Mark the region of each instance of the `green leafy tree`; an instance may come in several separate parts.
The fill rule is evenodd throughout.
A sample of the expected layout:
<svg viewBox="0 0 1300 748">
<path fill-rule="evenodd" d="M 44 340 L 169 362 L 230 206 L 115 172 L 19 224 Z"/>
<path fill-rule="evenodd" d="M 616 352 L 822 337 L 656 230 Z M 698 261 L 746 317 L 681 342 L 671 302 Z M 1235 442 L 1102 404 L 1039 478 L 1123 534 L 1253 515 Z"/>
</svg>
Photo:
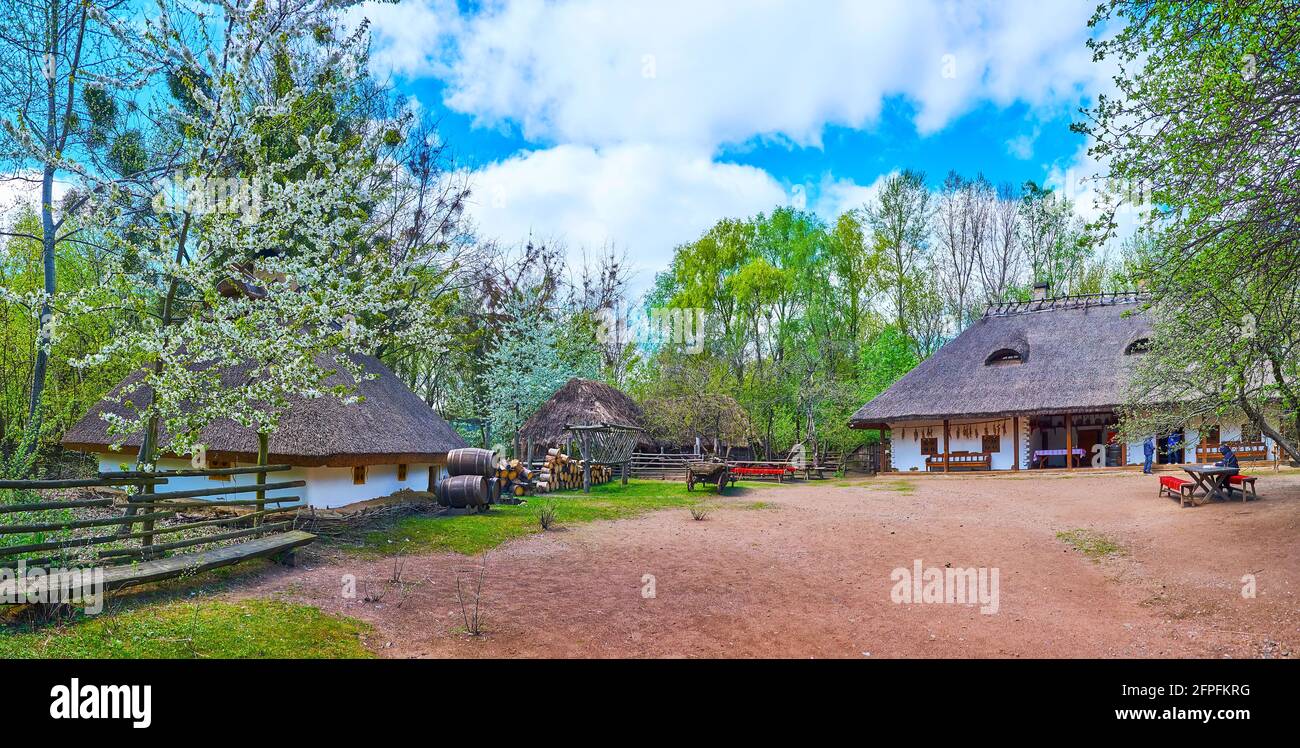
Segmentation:
<svg viewBox="0 0 1300 748">
<path fill-rule="evenodd" d="M 1090 23 L 1100 31 L 1090 43 L 1096 58 L 1116 65 L 1117 95 L 1100 98 L 1075 128 L 1093 137 L 1092 154 L 1108 164 L 1113 205 L 1098 227 L 1104 235 L 1115 230 L 1119 210 L 1134 210 L 1150 227 L 1152 239 L 1137 273 L 1151 292 L 1155 334 L 1137 369 L 1129 404 L 1131 432 L 1159 426 L 1161 420 L 1240 412 L 1298 461 L 1300 446 L 1288 435 L 1300 431 L 1300 419 L 1300 248 L 1300 130 L 1300 5 L 1286 0 L 1245 0 L 1235 3 L 1111 0 L 1100 7 Z"/>
</svg>

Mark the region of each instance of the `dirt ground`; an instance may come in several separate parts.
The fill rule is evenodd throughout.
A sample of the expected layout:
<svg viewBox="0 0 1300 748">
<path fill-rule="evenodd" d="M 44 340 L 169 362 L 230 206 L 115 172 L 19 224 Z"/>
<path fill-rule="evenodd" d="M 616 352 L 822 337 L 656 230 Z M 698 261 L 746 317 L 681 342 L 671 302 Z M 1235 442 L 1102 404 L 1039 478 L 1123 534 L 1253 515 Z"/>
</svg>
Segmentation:
<svg viewBox="0 0 1300 748">
<path fill-rule="evenodd" d="M 1176 501 L 1156 496 L 1155 478 L 1130 473 L 989 477 L 883 477 L 846 486 L 824 481 L 749 490 L 721 500 L 706 521 L 694 521 L 685 509 L 665 510 L 634 519 L 586 524 L 516 539 L 488 553 L 480 602 L 485 635 L 466 635 L 455 580 L 472 587 L 483 559 L 444 554 L 406 557 L 400 590 L 389 583 L 394 561 L 315 556 L 297 568 L 271 570 L 238 595 L 276 596 L 365 620 L 376 628 L 370 645 L 386 657 L 1295 657 L 1300 636 L 1300 471 L 1263 472 L 1258 484 L 1263 500 L 1180 508 Z M 996 567 L 999 574 L 999 609 L 994 615 L 981 613 L 978 605 L 893 603 L 891 571 L 912 566 L 916 558 L 926 567 Z M 1090 530 L 1117 544 L 1123 553 L 1093 560 L 1055 535 L 1077 529 Z M 343 575 L 358 579 L 355 598 L 343 596 Z M 1242 597 L 1244 574 L 1256 579 L 1255 597 Z M 643 595 L 645 574 L 654 576 L 654 596 Z M 382 600 L 365 601 L 367 591 L 383 591 Z"/>
</svg>

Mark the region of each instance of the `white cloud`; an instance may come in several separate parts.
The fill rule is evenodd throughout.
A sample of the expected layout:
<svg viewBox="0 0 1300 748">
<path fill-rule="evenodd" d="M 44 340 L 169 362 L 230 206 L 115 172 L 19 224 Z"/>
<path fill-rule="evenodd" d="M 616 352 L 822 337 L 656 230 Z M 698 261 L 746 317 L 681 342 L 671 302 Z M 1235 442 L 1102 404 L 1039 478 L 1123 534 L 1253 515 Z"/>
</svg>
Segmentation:
<svg viewBox="0 0 1300 748">
<path fill-rule="evenodd" d="M 371 21 L 371 69 L 382 77 L 390 74 L 411 78 L 417 78 L 448 73 L 439 61 L 451 51 L 445 47 L 463 32 L 464 25 L 453 0 L 405 0 L 396 4 L 389 2 L 367 2 L 350 9 L 345 16 L 345 23 L 350 28 L 355 28 L 363 18 Z"/>
<path fill-rule="evenodd" d="M 1035 143 L 1041 131 L 1039 127 L 1034 127 L 1031 132 L 1021 133 L 1007 140 L 1006 145 L 1008 153 L 1021 160 L 1028 160 L 1033 156 Z"/>
<path fill-rule="evenodd" d="M 581 247 L 595 252 L 607 243 L 628 251 L 640 287 L 650 284 L 654 272 L 667 266 L 677 245 L 693 240 L 722 217 L 745 217 L 788 201 L 787 191 L 765 171 L 753 167 L 714 162 L 705 154 L 645 145 L 617 146 L 600 149 L 584 146 L 566 145 L 544 150 L 526 152 L 482 168 L 473 174 L 474 192 L 469 209 L 482 234 L 509 242 L 521 241 L 531 235 L 545 239 L 561 237 L 573 251 Z"/>
<path fill-rule="evenodd" d="M 901 94 L 916 104 L 916 128 L 931 133 L 983 102 L 1025 102 L 1038 109 L 1073 103 L 1103 82 L 1083 42 L 1094 0 L 994 0 L 978 3 L 914 0 L 843 1 L 834 3 L 666 0 L 658 3 L 610 3 L 600 0 L 493 2 L 473 16 L 457 15 L 450 0 L 409 0 L 399 5 L 364 10 L 375 21 L 376 57 L 406 77 L 435 76 L 447 82 L 446 104 L 487 124 L 516 123 L 529 141 L 605 145 L 629 142 L 675 143 L 710 149 L 760 136 L 774 136 L 804 145 L 819 145 L 823 129 L 830 124 L 861 128 L 877 120 L 884 98 Z"/>
<path fill-rule="evenodd" d="M 824 221 L 831 222 L 843 213 L 852 210 L 861 208 L 875 199 L 886 180 L 895 172 L 881 175 L 869 185 L 861 185 L 851 180 L 843 179 L 835 179 L 829 174 L 824 176 L 814 205 L 815 211 Z"/>
<path fill-rule="evenodd" d="M 1048 168 L 1044 185 L 1054 189 L 1072 203 L 1075 213 L 1091 222 L 1101 217 L 1105 208 L 1118 198 L 1124 198 L 1115 213 L 1116 235 L 1110 244 L 1117 245 L 1136 231 L 1142 222 L 1142 213 L 1150 208 L 1145 199 L 1140 185 L 1133 187 L 1112 184 L 1099 178 L 1109 173 L 1104 165 L 1087 153 L 1087 146 L 1081 146 L 1072 157 L 1063 163 L 1054 164 Z"/>
<path fill-rule="evenodd" d="M 0 226 L 10 226 L 26 210 L 39 210 L 41 203 L 41 192 L 40 173 L 36 171 L 18 171 L 0 176 Z M 53 186 L 56 219 L 59 214 L 61 207 L 60 203 L 71 187 L 66 181 L 56 179 Z"/>
</svg>

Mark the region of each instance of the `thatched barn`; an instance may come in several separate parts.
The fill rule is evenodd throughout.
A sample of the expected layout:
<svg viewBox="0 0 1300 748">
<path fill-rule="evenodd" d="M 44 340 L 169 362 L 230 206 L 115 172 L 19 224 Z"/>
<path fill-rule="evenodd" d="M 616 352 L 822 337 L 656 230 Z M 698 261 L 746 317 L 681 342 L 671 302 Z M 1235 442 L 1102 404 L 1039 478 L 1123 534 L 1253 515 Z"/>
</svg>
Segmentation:
<svg viewBox="0 0 1300 748">
<path fill-rule="evenodd" d="M 1117 437 L 1118 409 L 1123 403 L 1128 374 L 1135 357 L 1143 355 L 1152 329 L 1140 306 L 1144 298 L 1136 294 L 1108 294 L 1047 298 L 1046 286 L 1038 286 L 1033 301 L 997 305 L 853 415 L 851 427 L 887 431 L 892 469 L 923 471 L 969 469 L 1010 470 L 1091 466 L 1096 456 L 1100 466 L 1138 465 L 1144 461 L 1142 442 L 1122 443 Z M 1191 423 L 1175 434 L 1179 449 L 1161 451 L 1159 462 L 1201 462 L 1211 458 L 1221 441 L 1232 442 L 1244 459 L 1266 459 L 1275 446 L 1242 422 L 1211 424 Z M 1162 447 L 1171 435 L 1158 435 Z"/>
<path fill-rule="evenodd" d="M 269 463 L 293 465 L 293 470 L 274 474 L 276 480 L 304 480 L 307 486 L 280 492 L 299 496 L 315 507 L 335 507 L 388 495 L 400 489 L 430 490 L 446 462 L 447 451 L 466 446 L 462 437 L 376 358 L 358 355 L 353 359 L 374 377 L 355 386 L 361 401 L 348 405 L 334 397 L 294 398 L 269 441 Z M 124 440 L 121 451 L 113 452 L 107 423 L 102 417 L 106 411 L 128 416 L 127 406 L 114 400 L 117 394 L 144 375 L 139 371 L 122 382 L 64 435 L 65 448 L 95 454 L 103 472 L 132 467 L 143 435 L 137 434 Z M 218 468 L 257 464 L 257 434 L 228 420 L 211 423 L 201 432 L 200 441 L 205 447 L 208 467 Z M 171 479 L 166 490 L 218 487 L 226 483 L 254 482 L 251 475 Z M 165 455 L 158 463 L 164 470 L 191 466 L 189 459 Z M 355 384 L 341 369 L 327 380 L 326 385 Z M 151 395 L 145 386 L 130 393 L 133 400 L 141 401 Z M 223 377 L 239 378 L 242 367 L 232 367 Z"/>
<path fill-rule="evenodd" d="M 573 378 L 555 392 L 518 430 L 519 454 L 527 454 L 529 444 L 540 450 L 568 443 L 570 437 L 565 425 L 592 425 L 605 424 L 645 428 L 645 418 L 641 408 L 630 396 L 605 383 L 589 379 Z M 656 443 L 643 431 L 638 439 L 636 450 L 653 450 Z"/>
</svg>

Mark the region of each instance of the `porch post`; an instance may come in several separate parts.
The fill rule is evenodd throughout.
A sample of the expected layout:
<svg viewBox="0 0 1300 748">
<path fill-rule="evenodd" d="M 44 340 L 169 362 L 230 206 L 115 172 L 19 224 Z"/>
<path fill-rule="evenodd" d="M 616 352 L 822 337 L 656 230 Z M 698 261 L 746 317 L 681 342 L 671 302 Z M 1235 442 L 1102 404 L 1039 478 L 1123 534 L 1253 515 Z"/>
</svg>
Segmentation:
<svg viewBox="0 0 1300 748">
<path fill-rule="evenodd" d="M 1072 414 L 1066 413 L 1064 417 L 1064 422 L 1066 433 L 1066 452 L 1067 470 L 1074 470 L 1074 465 L 1072 431 Z"/>
<path fill-rule="evenodd" d="M 943 472 L 948 474 L 949 470 L 950 449 L 949 446 L 949 420 L 945 418 L 943 422 L 944 438 L 944 463 Z"/>
<path fill-rule="evenodd" d="M 884 439 L 885 429 L 883 426 L 878 430 L 879 438 L 876 465 L 876 473 L 881 473 L 886 472 L 885 455 L 885 441 Z"/>
<path fill-rule="evenodd" d="M 1020 468 L 1019 451 L 1019 416 L 1013 416 L 1013 465 L 1012 470 L 1017 472 Z"/>
</svg>

